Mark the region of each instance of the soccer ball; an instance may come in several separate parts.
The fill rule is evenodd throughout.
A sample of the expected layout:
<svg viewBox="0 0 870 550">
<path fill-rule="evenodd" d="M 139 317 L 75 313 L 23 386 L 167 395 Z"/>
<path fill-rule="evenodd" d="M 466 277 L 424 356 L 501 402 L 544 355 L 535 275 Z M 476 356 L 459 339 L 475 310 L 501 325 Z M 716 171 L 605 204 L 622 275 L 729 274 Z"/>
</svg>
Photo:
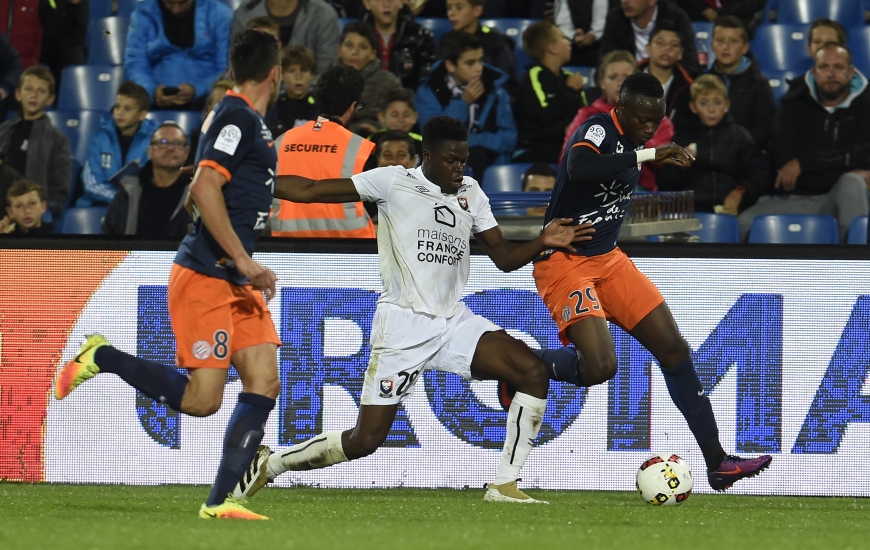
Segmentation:
<svg viewBox="0 0 870 550">
<path fill-rule="evenodd" d="M 681 504 L 690 497 L 693 486 L 693 480 L 691 470 L 684 460 L 675 454 L 659 454 L 651 457 L 640 466 L 636 478 L 636 487 L 642 499 L 647 503 L 658 506 L 673 506 Z"/>
</svg>

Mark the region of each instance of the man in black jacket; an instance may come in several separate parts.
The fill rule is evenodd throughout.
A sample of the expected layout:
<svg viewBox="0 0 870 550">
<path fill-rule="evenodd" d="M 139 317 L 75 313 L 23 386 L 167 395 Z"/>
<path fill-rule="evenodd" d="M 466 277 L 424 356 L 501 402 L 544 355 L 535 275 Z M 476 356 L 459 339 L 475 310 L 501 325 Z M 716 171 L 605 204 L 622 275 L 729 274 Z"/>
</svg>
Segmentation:
<svg viewBox="0 0 870 550">
<path fill-rule="evenodd" d="M 781 194 L 761 197 L 757 203 L 739 216 L 742 235 L 746 235 L 755 216 L 769 214 L 820 214 L 838 217 L 841 241 L 843 241 L 854 218 L 868 215 L 867 187 L 870 182 L 870 96 L 867 78 L 851 65 L 851 54 L 845 47 L 830 42 L 815 52 L 813 67 L 802 80 L 794 81 L 776 115 L 772 145 L 774 163 L 778 170 L 774 186 Z"/>
<path fill-rule="evenodd" d="M 677 5 L 687 13 L 691 21 L 713 21 L 719 17 L 730 16 L 737 17 L 747 29 L 750 35 L 754 35 L 754 30 L 763 18 L 761 13 L 768 0 L 721 0 L 712 3 L 707 0 L 676 0 Z M 712 5 L 718 5 L 715 9 Z"/>
<path fill-rule="evenodd" d="M 429 74 L 432 65 L 436 60 L 434 38 L 430 31 L 414 21 L 413 12 L 399 0 L 362 0 L 367 10 L 361 18 L 372 25 L 380 42 L 379 49 L 382 69 L 387 70 L 399 77 L 403 87 L 416 90 L 421 78 Z"/>
<path fill-rule="evenodd" d="M 730 112 L 736 122 L 748 130 L 759 147 L 764 150 L 768 150 L 773 130 L 774 115 L 776 109 L 774 97 L 767 77 L 761 71 L 758 63 L 749 50 L 749 36 L 741 20 L 734 16 L 722 16 L 714 21 L 712 49 L 717 59 L 710 69 L 710 73 L 720 77 L 727 87 L 730 104 Z"/>
<path fill-rule="evenodd" d="M 188 156 L 189 150 L 185 134 L 176 124 L 167 122 L 158 127 L 152 135 L 147 153 L 150 160 L 144 164 L 138 175 L 126 176 L 119 181 L 119 189 L 109 207 L 103 222 L 102 233 L 113 235 L 133 235 L 156 239 L 172 239 L 179 240 L 186 235 L 191 220 L 184 206 L 187 190 L 192 177 L 187 174 L 182 174 L 180 170 Z"/>
<path fill-rule="evenodd" d="M 690 74 L 700 74 L 700 69 L 695 41 L 695 34 L 688 16 L 682 9 L 670 3 L 657 0 L 622 0 L 621 5 L 611 10 L 608 15 L 601 41 L 601 56 L 615 50 L 629 50 L 639 59 L 647 57 L 646 47 L 658 19 L 667 19 L 675 23 L 680 30 L 683 53 L 681 63 Z"/>
</svg>

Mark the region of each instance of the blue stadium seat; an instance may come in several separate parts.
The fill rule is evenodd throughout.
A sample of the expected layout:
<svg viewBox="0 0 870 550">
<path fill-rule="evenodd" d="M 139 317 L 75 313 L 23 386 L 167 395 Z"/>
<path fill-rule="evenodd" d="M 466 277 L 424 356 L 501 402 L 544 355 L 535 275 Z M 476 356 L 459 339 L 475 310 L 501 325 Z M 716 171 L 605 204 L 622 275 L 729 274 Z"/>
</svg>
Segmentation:
<svg viewBox="0 0 870 550">
<path fill-rule="evenodd" d="M 765 71 L 764 73 L 767 78 L 775 99 L 778 103 L 789 88 L 789 80 L 802 77 L 803 73 L 791 71 Z"/>
<path fill-rule="evenodd" d="M 440 39 L 444 34 L 452 30 L 452 26 L 449 20 L 445 18 L 417 18 L 416 22 L 430 30 L 433 33 L 437 52 L 437 46 Z"/>
<path fill-rule="evenodd" d="M 860 244 L 864 245 L 868 244 L 868 216 L 858 216 L 851 222 L 846 244 Z"/>
<path fill-rule="evenodd" d="M 55 110 L 46 112 L 47 117 L 51 120 L 52 124 L 63 132 L 69 139 L 73 158 L 82 163 L 86 162 L 88 148 L 94 135 L 100 131 L 102 118 L 103 115 L 110 116 L 100 111 Z"/>
<path fill-rule="evenodd" d="M 93 65 L 123 65 L 127 33 L 129 25 L 129 17 L 108 17 L 93 20 L 89 23 L 87 40 L 88 50 L 88 64 Z"/>
<path fill-rule="evenodd" d="M 479 20 L 479 24 L 499 30 L 500 32 L 518 43 L 522 43 L 522 34 L 528 26 L 537 21 L 533 19 L 513 18 L 496 18 L 494 19 L 483 19 Z"/>
<path fill-rule="evenodd" d="M 812 64 L 812 59 L 806 54 L 809 24 L 790 23 L 788 24 L 774 24 L 762 25 L 757 28 L 751 48 L 759 62 L 760 68 L 766 75 L 768 71 L 791 71 L 804 72 L 809 69 Z"/>
<path fill-rule="evenodd" d="M 736 217 L 725 214 L 695 212 L 695 217 L 701 221 L 702 225 L 702 230 L 689 232 L 691 234 L 699 236 L 700 242 L 715 243 L 740 243 L 739 224 Z"/>
<path fill-rule="evenodd" d="M 583 75 L 586 80 L 584 87 L 593 87 L 595 84 L 594 80 L 595 74 L 596 69 L 594 67 L 580 66 L 563 66 L 563 70 L 572 73 L 579 72 Z"/>
<path fill-rule="evenodd" d="M 697 49 L 699 43 L 704 43 L 708 54 L 712 61 L 712 33 L 713 23 L 708 21 L 693 21 L 692 25 L 695 35 L 695 45 Z"/>
<path fill-rule="evenodd" d="M 113 16 L 112 5 L 112 0 L 89 0 L 88 10 L 89 16 L 89 20 L 91 21 L 102 18 Z"/>
<path fill-rule="evenodd" d="M 135 10 L 141 0 L 118 0 L 118 4 L 117 15 L 123 17 L 129 17 Z"/>
<path fill-rule="evenodd" d="M 63 70 L 58 103 L 58 110 L 90 110 L 107 111 L 113 106 L 117 89 L 123 79 L 123 67 L 119 66 L 99 65 L 81 65 L 77 66 L 68 66 Z"/>
<path fill-rule="evenodd" d="M 870 75 L 870 26 L 855 27 L 849 32 L 848 41 L 849 49 L 852 55 L 852 62 L 854 66 L 866 76 Z"/>
<path fill-rule="evenodd" d="M 828 18 L 840 22 L 847 29 L 864 24 L 862 0 L 778 0 L 777 23 L 810 23 L 817 18 Z"/>
<path fill-rule="evenodd" d="M 100 234 L 101 226 L 108 208 L 106 207 L 87 207 L 85 208 L 72 208 L 67 211 L 63 217 L 62 224 L 61 233 L 66 234 Z"/>
<path fill-rule="evenodd" d="M 189 139 L 194 132 L 198 132 L 202 124 L 202 113 L 198 111 L 150 111 L 146 117 L 160 123 L 167 122 L 173 122 L 180 126 Z"/>
<path fill-rule="evenodd" d="M 815 244 L 839 244 L 838 223 L 834 217 L 817 215 L 766 215 L 756 217 L 752 223 L 749 234 L 749 243 Z"/>
<path fill-rule="evenodd" d="M 339 25 L 342 30 L 343 30 L 345 26 L 349 23 L 354 21 L 358 21 L 358 19 L 354 18 L 339 18 Z"/>
<path fill-rule="evenodd" d="M 512 192 L 522 191 L 522 175 L 531 165 L 531 163 L 517 163 L 519 164 L 495 165 L 491 166 L 486 169 L 481 186 L 485 193 Z"/>
<path fill-rule="evenodd" d="M 522 45 L 519 41 L 515 46 L 514 50 L 514 54 L 517 64 L 517 68 L 518 76 L 520 76 L 528 70 L 536 62 L 522 49 Z"/>
</svg>

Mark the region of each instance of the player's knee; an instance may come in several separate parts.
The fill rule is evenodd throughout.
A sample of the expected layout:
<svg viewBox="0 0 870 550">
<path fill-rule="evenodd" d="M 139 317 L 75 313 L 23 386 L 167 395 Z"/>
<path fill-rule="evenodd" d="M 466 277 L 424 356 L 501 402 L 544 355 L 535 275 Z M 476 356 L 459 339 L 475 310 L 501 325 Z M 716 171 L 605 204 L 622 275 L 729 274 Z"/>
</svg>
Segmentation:
<svg viewBox="0 0 870 550">
<path fill-rule="evenodd" d="M 614 377 L 617 371 L 618 363 L 615 356 L 608 356 L 585 361 L 581 374 L 581 380 L 584 385 L 588 386 L 592 386 L 604 383 L 608 381 Z"/>
<path fill-rule="evenodd" d="M 356 440 L 353 441 L 356 452 L 354 458 L 360 458 L 368 456 L 372 454 L 378 450 L 386 439 L 386 434 L 365 434 L 352 438 Z M 352 458 L 349 455 L 348 458 Z"/>
<path fill-rule="evenodd" d="M 678 335 L 664 345 L 656 358 L 659 362 L 660 366 L 665 369 L 673 368 L 681 364 L 690 359 L 691 355 L 689 345 L 682 336 Z"/>
<path fill-rule="evenodd" d="M 519 391 L 525 393 L 536 396 L 546 396 L 550 379 L 548 369 L 546 363 L 538 357 L 531 354 L 527 357 L 523 354 L 525 360 L 515 359 L 515 363 L 512 367 L 511 372 L 511 376 L 512 380 L 505 380 Z"/>
<path fill-rule="evenodd" d="M 258 381 L 245 388 L 246 392 L 258 394 L 272 399 L 276 399 L 280 391 L 280 381 L 275 377 L 269 379 Z"/>
<path fill-rule="evenodd" d="M 200 397 L 187 403 L 183 403 L 183 412 L 191 416 L 200 417 L 206 417 L 215 413 L 220 409 L 222 402 L 222 397 L 207 396 L 209 397 Z"/>
</svg>

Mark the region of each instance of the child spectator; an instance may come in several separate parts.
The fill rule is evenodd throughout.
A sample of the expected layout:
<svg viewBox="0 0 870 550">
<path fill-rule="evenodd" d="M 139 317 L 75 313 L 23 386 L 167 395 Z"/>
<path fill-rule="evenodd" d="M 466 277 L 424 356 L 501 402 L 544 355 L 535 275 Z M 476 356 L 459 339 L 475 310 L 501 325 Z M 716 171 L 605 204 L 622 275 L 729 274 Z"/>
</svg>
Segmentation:
<svg viewBox="0 0 870 550">
<path fill-rule="evenodd" d="M 13 169 L 27 179 L 39 183 L 47 192 L 48 207 L 55 217 L 59 215 L 68 196 L 72 169 L 72 156 L 68 139 L 44 114 L 45 108 L 55 100 L 55 82 L 50 70 L 41 66 L 31 66 L 22 73 L 15 95 L 21 106 L 21 114 L 0 125 L 0 153 L 5 154 L 5 162 Z"/>
<path fill-rule="evenodd" d="M 725 83 L 731 105 L 729 111 L 736 122 L 748 130 L 759 147 L 764 150 L 768 149 L 773 129 L 775 109 L 775 101 L 767 78 L 761 71 L 758 63 L 749 50 L 749 35 L 741 20 L 735 16 L 721 16 L 714 21 L 712 47 L 716 59 L 709 72 L 721 78 Z"/>
<path fill-rule="evenodd" d="M 659 80 L 665 90 L 666 115 L 676 126 L 680 116 L 687 115 L 690 96 L 689 88 L 693 81 L 693 77 L 680 62 L 683 52 L 683 48 L 680 30 L 673 22 L 666 20 L 659 20 L 650 34 L 650 38 L 647 48 L 649 57 L 638 64 L 641 71 L 650 73 Z"/>
<path fill-rule="evenodd" d="M 749 206 L 769 188 L 770 178 L 769 162 L 764 153 L 758 148 L 747 129 L 737 124 L 728 112 L 730 103 L 725 85 L 718 77 L 708 74 L 697 78 L 691 87 L 691 101 L 689 105 L 692 115 L 683 126 L 677 127 L 674 140 L 688 149 L 696 159 L 688 169 L 667 164 L 660 169 L 657 180 L 661 190 L 668 191 L 694 190 L 694 202 L 696 211 L 735 214 Z"/>
<path fill-rule="evenodd" d="M 525 192 L 541 192 L 552 193 L 558 173 L 550 164 L 542 162 L 536 162 L 530 166 L 522 176 L 522 190 Z M 543 217 L 546 213 L 546 204 L 542 206 L 532 207 L 526 208 L 526 215 Z"/>
<path fill-rule="evenodd" d="M 433 64 L 436 60 L 434 39 L 431 31 L 416 22 L 412 10 L 401 0 L 362 0 L 366 10 L 362 19 L 373 25 L 379 42 L 381 68 L 391 72 L 399 77 L 403 87 L 416 89 L 421 77 L 428 75 Z"/>
<path fill-rule="evenodd" d="M 413 168 L 417 165 L 418 157 L 415 151 L 415 147 L 417 143 L 408 133 L 397 130 L 388 130 L 382 134 L 382 137 L 377 146 L 377 167 L 381 167 L 399 165 L 407 169 Z"/>
<path fill-rule="evenodd" d="M 479 19 L 483 13 L 485 0 L 447 0 L 447 17 L 450 21 L 454 31 L 462 31 L 476 36 L 480 41 L 484 53 L 483 62 L 499 69 L 508 76 L 507 85 L 509 93 L 513 97 L 517 88 L 517 63 L 513 52 L 515 45 L 511 39 L 501 34 L 497 29 L 479 24 Z M 442 44 L 440 49 L 441 59 L 446 59 Z"/>
<path fill-rule="evenodd" d="M 819 18 L 812 22 L 807 34 L 807 53 L 809 57 L 814 58 L 817 50 L 823 45 L 827 43 L 833 43 L 845 47 L 847 46 L 847 35 L 844 26 L 836 21 L 825 18 Z"/>
<path fill-rule="evenodd" d="M 418 118 L 413 93 L 404 87 L 389 91 L 384 100 L 385 104 L 384 110 L 378 113 L 378 121 L 384 127 L 367 137 L 378 145 L 386 132 L 394 130 L 408 134 L 414 144 L 413 149 L 417 157 L 422 158 L 422 136 L 412 131 L 416 129 Z"/>
<path fill-rule="evenodd" d="M 281 53 L 281 64 L 284 89 L 284 93 L 279 96 L 275 104 L 268 109 L 265 118 L 267 126 L 276 137 L 291 128 L 302 125 L 311 120 L 316 120 L 318 112 L 313 95 L 308 91 L 314 75 L 315 61 L 312 52 L 302 45 L 291 45 L 284 48 Z"/>
<path fill-rule="evenodd" d="M 623 81 L 629 76 L 637 72 L 638 68 L 634 57 L 628 50 L 615 50 L 605 55 L 596 73 L 602 95 L 590 105 L 580 109 L 566 131 L 563 148 L 574 133 L 587 119 L 596 114 L 611 112 L 615 107 Z M 654 148 L 669 143 L 674 136 L 674 127 L 666 115 L 652 139 L 646 143 L 646 148 Z M 656 174 L 659 164 L 654 162 L 642 163 L 639 181 L 639 185 L 643 190 L 653 191 L 657 190 L 656 181 Z"/>
<path fill-rule="evenodd" d="M 29 180 L 19 180 L 10 187 L 6 195 L 7 206 L 6 210 L 8 223 L 2 231 L 10 236 L 43 235 L 53 233 L 53 224 L 44 224 L 42 218 L 48 207 L 45 191 L 41 185 Z"/>
<path fill-rule="evenodd" d="M 118 188 L 109 178 L 130 162 L 135 162 L 141 166 L 147 161 L 146 152 L 151 135 L 158 125 L 156 121 L 146 119 L 150 103 L 148 92 L 136 83 L 128 81 L 119 86 L 112 112 L 112 117 L 103 121 L 101 131 L 93 137 L 88 150 L 88 157 L 82 171 L 83 195 L 76 201 L 76 207 L 82 207 L 110 204 Z"/>
<path fill-rule="evenodd" d="M 467 164 L 476 180 L 481 181 L 485 169 L 490 165 L 507 163 L 516 146 L 517 132 L 508 94 L 502 86 L 509 78 L 503 72 L 482 62 L 483 49 L 479 39 L 474 35 L 457 31 L 452 31 L 445 34 L 442 40 L 443 61 L 436 64 L 431 75 L 423 81 L 418 89 L 416 97 L 421 126 L 435 115 L 447 115 L 458 119 L 468 127 L 469 158 Z"/>
<path fill-rule="evenodd" d="M 529 26 L 523 33 L 523 48 L 536 63 L 521 79 L 518 98 L 515 107 L 518 132 L 518 147 L 512 158 L 516 162 L 533 162 L 556 163 L 560 155 L 565 129 L 579 109 L 586 104 L 580 92 L 585 82 L 580 72 L 572 74 L 563 71 L 561 67 L 571 59 L 571 43 L 554 24 L 544 21 L 539 21 Z"/>
<path fill-rule="evenodd" d="M 119 182 L 119 189 L 109 207 L 103 222 L 101 233 L 113 235 L 135 235 L 148 238 L 181 240 L 187 232 L 191 220 L 184 206 L 186 195 L 192 176 L 180 171 L 188 156 L 188 145 L 184 132 L 174 123 L 168 122 L 160 125 L 149 137 L 146 161 L 138 174 L 125 176 Z"/>
<path fill-rule="evenodd" d="M 350 66 L 359 71 L 365 82 L 359 107 L 349 127 L 353 131 L 360 131 L 367 134 L 378 130 L 377 115 L 384 107 L 384 99 L 389 90 L 402 87 L 398 77 L 388 71 L 382 69 L 378 54 L 378 40 L 372 27 L 367 23 L 360 21 L 355 21 L 346 25 L 341 35 L 339 50 L 339 64 Z"/>
</svg>

